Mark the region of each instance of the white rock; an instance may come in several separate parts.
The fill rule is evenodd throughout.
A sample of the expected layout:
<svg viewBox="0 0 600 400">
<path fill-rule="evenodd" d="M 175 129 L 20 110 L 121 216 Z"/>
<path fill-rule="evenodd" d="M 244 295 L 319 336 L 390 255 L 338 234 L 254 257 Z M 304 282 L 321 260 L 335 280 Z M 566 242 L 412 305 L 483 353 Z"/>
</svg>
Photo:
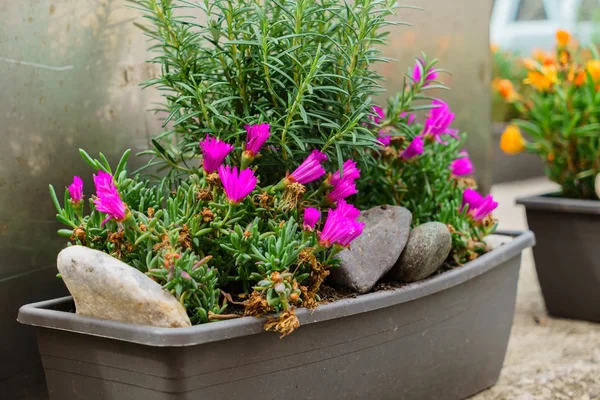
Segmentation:
<svg viewBox="0 0 600 400">
<path fill-rule="evenodd" d="M 513 240 L 513 237 L 504 235 L 492 234 L 492 235 L 485 236 L 483 240 L 489 249 L 489 250 L 493 250 Z"/>
<path fill-rule="evenodd" d="M 598 198 L 600 198 L 600 173 L 596 175 L 595 182 L 595 191 Z"/>
<path fill-rule="evenodd" d="M 70 246 L 59 253 L 57 261 L 58 269 L 75 302 L 77 314 L 124 322 L 161 327 L 183 327 L 192 326 L 184 308 L 175 297 L 166 291 L 157 283 L 138 270 L 105 253 L 82 246 Z"/>
</svg>

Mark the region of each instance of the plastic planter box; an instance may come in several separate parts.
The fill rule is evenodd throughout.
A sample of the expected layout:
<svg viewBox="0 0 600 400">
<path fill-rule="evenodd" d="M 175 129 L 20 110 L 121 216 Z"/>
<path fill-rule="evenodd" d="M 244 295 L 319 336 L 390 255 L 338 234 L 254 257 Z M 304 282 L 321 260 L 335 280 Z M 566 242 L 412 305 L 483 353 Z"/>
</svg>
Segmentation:
<svg viewBox="0 0 600 400">
<path fill-rule="evenodd" d="M 134 325 L 81 316 L 67 312 L 74 305 L 69 297 L 23 306 L 17 319 L 22 323 L 36 326 L 39 348 L 43 360 L 50 397 L 54 400 L 84 399 L 88 400 L 271 399 L 461 399 L 485 389 L 497 382 L 504 358 L 513 318 L 517 284 L 522 250 L 534 244 L 534 235 L 528 231 L 520 234 L 509 243 L 459 268 L 395 290 L 377 292 L 320 306 L 312 313 L 305 309 L 297 310 L 302 327 L 282 340 L 274 332 L 263 332 L 264 320 L 249 317 L 186 328 L 170 329 Z"/>
<path fill-rule="evenodd" d="M 517 203 L 525 206 L 529 228 L 535 232 L 538 244 L 534 250 L 536 269 L 548 313 L 554 316 L 600 322 L 600 201 L 562 198 L 555 194 L 551 195 L 535 196 L 518 199 Z"/>
</svg>

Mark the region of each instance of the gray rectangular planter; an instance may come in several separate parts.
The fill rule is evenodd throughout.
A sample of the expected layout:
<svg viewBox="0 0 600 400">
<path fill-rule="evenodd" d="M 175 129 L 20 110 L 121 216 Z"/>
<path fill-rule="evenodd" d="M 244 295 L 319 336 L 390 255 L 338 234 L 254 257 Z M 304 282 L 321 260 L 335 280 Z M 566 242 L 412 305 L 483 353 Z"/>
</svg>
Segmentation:
<svg viewBox="0 0 600 400">
<path fill-rule="evenodd" d="M 525 206 L 529 228 L 535 232 L 538 243 L 534 250 L 536 269 L 548 313 L 554 316 L 600 322 L 600 201 L 561 198 L 554 195 L 544 195 L 518 199 L 517 203 Z"/>
<path fill-rule="evenodd" d="M 488 388 L 497 381 L 504 359 L 513 318 L 517 284 L 522 250 L 534 244 L 534 235 L 528 230 L 501 247 L 463 266 L 428 279 L 393 290 L 376 292 L 320 306 L 312 313 L 305 309 L 297 310 L 302 327 L 283 340 L 274 333 L 263 331 L 264 320 L 250 317 L 184 328 L 171 329 L 140 326 L 81 316 L 69 312 L 74 306 L 69 297 L 23 306 L 19 314 L 19 322 L 35 326 L 51 399 L 122 400 L 237 399 L 461 399 Z"/>
</svg>

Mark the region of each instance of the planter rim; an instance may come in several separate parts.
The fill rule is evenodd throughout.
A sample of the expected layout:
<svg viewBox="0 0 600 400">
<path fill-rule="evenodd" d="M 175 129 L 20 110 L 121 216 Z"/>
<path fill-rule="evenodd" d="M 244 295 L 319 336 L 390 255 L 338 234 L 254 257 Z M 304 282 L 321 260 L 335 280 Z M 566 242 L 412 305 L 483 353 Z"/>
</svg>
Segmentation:
<svg viewBox="0 0 600 400">
<path fill-rule="evenodd" d="M 266 318 L 244 317 L 237 319 L 182 328 L 163 328 L 126 323 L 79 315 L 48 308 L 71 301 L 71 295 L 60 298 L 34 303 L 22 306 L 19 311 L 17 321 L 24 324 L 84 334 L 157 347 L 176 347 L 197 345 L 261 333 Z M 516 236 L 513 240 L 458 268 L 448 271 L 425 280 L 409 284 L 395 289 L 375 292 L 318 306 L 313 312 L 305 308 L 297 309 L 296 313 L 302 325 L 320 322 L 371 311 L 415 300 L 448 289 L 485 273 L 519 254 L 522 250 L 535 244 L 534 233 L 528 230 L 520 232 L 510 231 L 497 232 L 497 234 Z"/>
<path fill-rule="evenodd" d="M 551 196 L 554 195 L 560 194 L 560 192 L 551 192 L 542 194 L 519 198 L 516 199 L 516 204 L 524 205 L 527 209 L 534 210 L 553 211 L 567 213 L 590 214 L 600 215 L 600 200 L 589 200 L 575 199 Z"/>
</svg>

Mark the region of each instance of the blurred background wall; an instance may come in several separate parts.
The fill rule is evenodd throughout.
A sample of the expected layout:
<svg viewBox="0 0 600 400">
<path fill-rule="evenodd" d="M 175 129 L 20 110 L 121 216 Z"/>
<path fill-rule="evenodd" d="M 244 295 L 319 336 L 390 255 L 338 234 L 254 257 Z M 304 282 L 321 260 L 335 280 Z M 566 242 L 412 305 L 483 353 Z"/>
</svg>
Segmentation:
<svg viewBox="0 0 600 400">
<path fill-rule="evenodd" d="M 161 131 L 154 115 L 146 111 L 157 98 L 156 91 L 142 91 L 137 84 L 154 74 L 153 69 L 143 62 L 148 58 L 146 39 L 132 23 L 139 13 L 126 7 L 124 0 L 22 0 L 0 2 L 0 90 L 0 303 L 0 397 L 8 399 L 44 399 L 45 385 L 32 329 L 15 323 L 19 305 L 67 294 L 63 284 L 56 277 L 55 256 L 64 244 L 64 240 L 56 236 L 55 212 L 48 196 L 48 182 L 62 192 L 73 174 L 84 177 L 87 193 L 92 192 L 91 170 L 79 157 L 77 149 L 82 147 L 92 154 L 102 151 L 112 163 L 129 147 L 137 151 L 147 147 L 147 138 Z M 411 22 L 414 27 L 396 27 L 385 53 L 398 61 L 381 67 L 391 93 L 399 88 L 404 74 L 421 50 L 441 60 L 440 66 L 453 73 L 443 79 L 453 90 L 442 94 L 457 115 L 457 127 L 470 133 L 468 146 L 483 188 L 489 188 L 490 128 L 489 91 L 490 75 L 488 33 L 492 1 L 410 0 L 411 4 L 425 8 L 425 11 L 401 10 L 397 20 Z"/>
<path fill-rule="evenodd" d="M 18 307 L 22 304 L 68 294 L 61 281 L 56 278 L 56 255 L 65 240 L 56 236 L 57 224 L 48 193 L 49 182 L 62 194 L 72 175 L 81 175 L 84 179 L 87 193 L 91 192 L 93 170 L 79 158 L 78 148 L 84 148 L 92 154 L 101 151 L 114 163 L 127 147 L 136 151 L 146 148 L 147 134 L 160 131 L 153 115 L 147 112 L 154 92 L 141 90 L 137 84 L 153 73 L 144 62 L 147 58 L 145 37 L 132 24 L 136 11 L 126 7 L 123 0 L 22 0 L 0 2 L 0 258 L 0 399 L 43 399 L 44 383 L 32 328 L 18 325 L 16 319 Z"/>
<path fill-rule="evenodd" d="M 393 28 L 390 43 L 384 51 L 387 56 L 398 60 L 379 67 L 387 81 L 388 94 L 380 98 L 381 103 L 390 95 L 401 89 L 404 75 L 415 64 L 415 57 L 419 57 L 422 51 L 430 58 L 437 58 L 440 63 L 436 66 L 452 73 L 443 75 L 439 78 L 449 87 L 451 91 L 426 92 L 430 95 L 434 94 L 448 103 L 451 109 L 456 115 L 455 126 L 468 134 L 467 148 L 476 168 L 476 175 L 480 188 L 485 192 L 489 191 L 492 181 L 491 168 L 490 99 L 491 65 L 489 47 L 489 24 L 492 7 L 492 0 L 475 1 L 411 0 L 400 4 L 408 4 L 422 8 L 424 10 L 400 9 L 396 21 L 409 22 L 412 26 L 398 26 Z"/>
</svg>

